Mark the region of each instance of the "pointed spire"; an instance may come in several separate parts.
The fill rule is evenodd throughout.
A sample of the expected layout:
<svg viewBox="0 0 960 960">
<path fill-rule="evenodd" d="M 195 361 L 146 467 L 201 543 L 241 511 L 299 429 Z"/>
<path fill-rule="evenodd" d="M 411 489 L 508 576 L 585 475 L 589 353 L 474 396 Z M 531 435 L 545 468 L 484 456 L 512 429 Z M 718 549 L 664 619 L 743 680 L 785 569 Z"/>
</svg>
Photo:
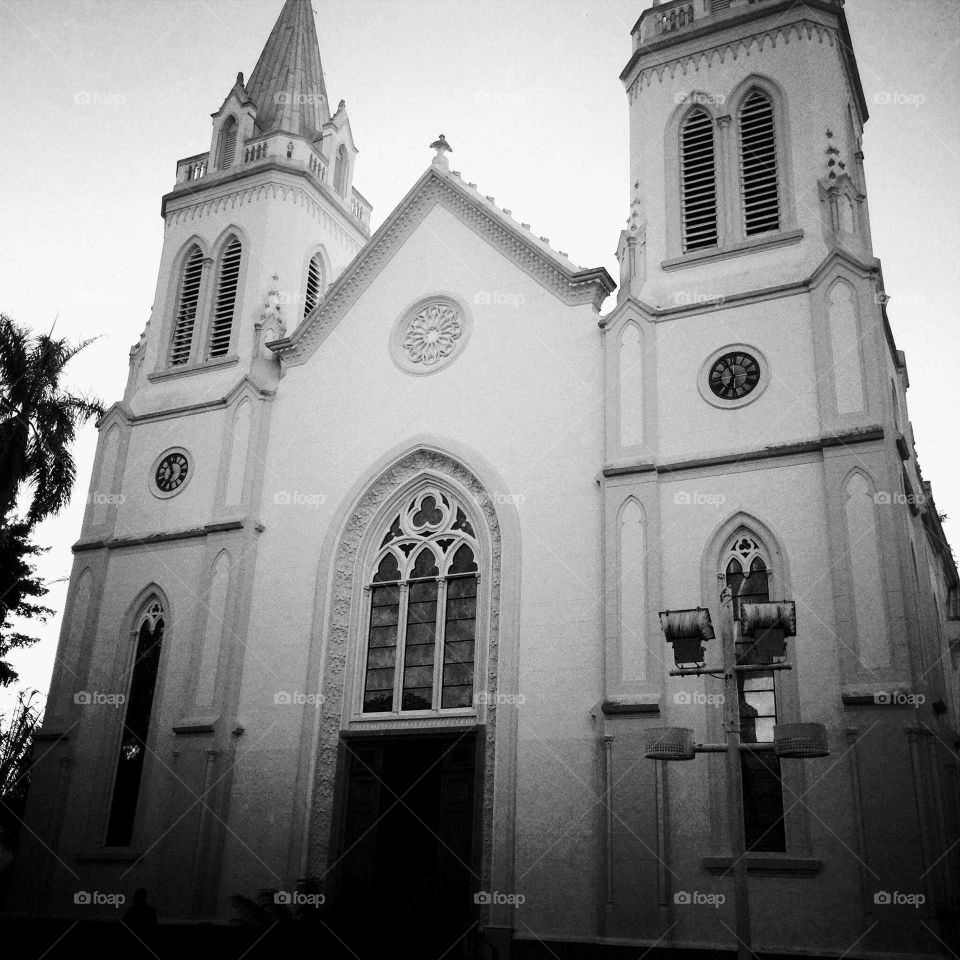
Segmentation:
<svg viewBox="0 0 960 960">
<path fill-rule="evenodd" d="M 247 91 L 257 110 L 257 127 L 260 132 L 281 131 L 308 136 L 317 136 L 330 115 L 327 100 L 314 17 L 309 0 L 286 0 L 246 87 Z"/>
</svg>

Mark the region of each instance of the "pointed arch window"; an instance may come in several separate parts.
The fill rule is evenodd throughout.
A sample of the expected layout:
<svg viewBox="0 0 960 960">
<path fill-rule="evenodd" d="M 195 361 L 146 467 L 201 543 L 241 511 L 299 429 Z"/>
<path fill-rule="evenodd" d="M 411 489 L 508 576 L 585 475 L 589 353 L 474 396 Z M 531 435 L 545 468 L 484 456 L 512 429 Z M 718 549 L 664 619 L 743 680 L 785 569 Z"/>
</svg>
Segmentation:
<svg viewBox="0 0 960 960">
<path fill-rule="evenodd" d="M 739 110 L 738 133 L 740 156 L 740 173 L 744 229 L 746 235 L 750 236 L 780 229 L 780 205 L 778 181 L 776 131 L 773 105 L 769 97 L 760 90 L 754 90 L 746 98 Z"/>
<path fill-rule="evenodd" d="M 217 169 L 227 169 L 232 165 L 235 156 L 238 132 L 238 125 L 235 117 L 230 116 L 221 127 L 219 152 Z"/>
<path fill-rule="evenodd" d="M 126 696 L 124 717 L 111 801 L 106 840 L 107 846 L 126 846 L 130 844 L 136 815 L 158 674 L 165 622 L 165 613 L 159 600 L 155 598 L 148 603 L 138 619 L 133 635 L 136 644 L 132 659 L 132 671 Z"/>
<path fill-rule="evenodd" d="M 773 753 L 741 751 L 741 759 L 746 845 L 748 851 L 786 851 L 781 761 Z M 721 579 L 732 590 L 735 620 L 739 620 L 741 603 L 768 602 L 770 573 L 766 550 L 757 538 L 742 530 L 733 539 L 723 557 Z M 744 743 L 768 743 L 773 741 L 773 727 L 777 720 L 778 709 L 775 671 L 738 672 L 739 704 L 741 739 Z M 761 642 L 737 642 L 737 663 L 761 665 L 771 662 Z"/>
<path fill-rule="evenodd" d="M 242 254 L 242 246 L 238 237 L 232 236 L 221 253 L 217 277 L 217 289 L 213 317 L 211 322 L 207 355 L 208 359 L 224 356 L 229 352 L 237 296 Z"/>
<path fill-rule="evenodd" d="M 199 247 L 194 244 L 188 252 L 183 264 L 178 293 L 176 317 L 170 347 L 169 362 L 171 366 L 186 364 L 190 358 L 203 273 L 203 254 Z"/>
<path fill-rule="evenodd" d="M 684 122 L 681 129 L 680 148 L 681 209 L 683 248 L 685 252 L 716 246 L 718 242 L 717 189 L 715 145 L 713 120 L 705 110 L 695 110 Z"/>
<path fill-rule="evenodd" d="M 450 495 L 430 487 L 410 500 L 392 522 L 382 540 L 372 568 L 366 657 L 362 697 L 362 712 L 399 714 L 416 711 L 438 711 L 473 707 L 478 589 L 478 545 L 466 512 Z"/>
<path fill-rule="evenodd" d="M 342 143 L 337 152 L 334 168 L 334 174 L 333 185 L 336 192 L 341 196 L 345 196 L 346 190 L 347 162 L 347 152 L 345 147 Z"/>
<path fill-rule="evenodd" d="M 324 283 L 323 262 L 320 252 L 312 256 L 308 266 L 306 286 L 304 300 L 304 316 L 310 313 L 318 303 L 323 293 Z"/>
</svg>

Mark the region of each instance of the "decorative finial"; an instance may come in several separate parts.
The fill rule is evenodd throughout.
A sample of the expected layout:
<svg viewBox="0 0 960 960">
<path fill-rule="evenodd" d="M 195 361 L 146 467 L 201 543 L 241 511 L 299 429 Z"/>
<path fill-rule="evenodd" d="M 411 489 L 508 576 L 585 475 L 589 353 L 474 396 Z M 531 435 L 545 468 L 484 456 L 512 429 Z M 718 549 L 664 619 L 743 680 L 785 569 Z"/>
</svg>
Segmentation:
<svg viewBox="0 0 960 960">
<path fill-rule="evenodd" d="M 242 87 L 244 84 L 244 76 L 243 72 L 238 72 L 236 80 L 237 84 Z"/>
<path fill-rule="evenodd" d="M 444 154 L 452 152 L 452 148 L 446 140 L 442 132 L 436 141 L 430 144 L 430 148 L 435 150 L 436 154 L 432 161 L 433 165 L 439 166 L 444 169 L 448 169 L 448 162 Z"/>
</svg>

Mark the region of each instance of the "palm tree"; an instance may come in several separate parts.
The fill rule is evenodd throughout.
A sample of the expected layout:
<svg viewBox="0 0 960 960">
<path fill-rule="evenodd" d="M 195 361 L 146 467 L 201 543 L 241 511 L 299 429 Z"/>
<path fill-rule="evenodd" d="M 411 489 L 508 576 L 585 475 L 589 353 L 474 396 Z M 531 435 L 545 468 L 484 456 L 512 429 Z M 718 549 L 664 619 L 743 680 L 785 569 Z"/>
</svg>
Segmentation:
<svg viewBox="0 0 960 960">
<path fill-rule="evenodd" d="M 31 336 L 27 328 L 0 313 L 0 523 L 13 510 L 21 483 L 33 483 L 34 490 L 26 521 L 32 524 L 63 508 L 69 500 L 76 473 L 71 447 L 78 427 L 104 413 L 103 404 L 96 398 L 74 394 L 60 387 L 65 365 L 93 341 L 88 339 L 76 344 L 47 335 Z"/>
</svg>

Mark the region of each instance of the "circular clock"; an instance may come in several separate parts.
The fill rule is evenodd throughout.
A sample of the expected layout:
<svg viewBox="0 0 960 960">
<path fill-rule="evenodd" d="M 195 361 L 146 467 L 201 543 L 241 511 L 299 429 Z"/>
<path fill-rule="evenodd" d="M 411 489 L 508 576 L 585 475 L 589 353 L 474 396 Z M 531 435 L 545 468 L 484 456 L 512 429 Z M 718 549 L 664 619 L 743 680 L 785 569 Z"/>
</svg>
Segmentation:
<svg viewBox="0 0 960 960">
<path fill-rule="evenodd" d="M 177 448 L 169 450 L 163 453 L 154 464 L 153 475 L 153 492 L 159 497 L 170 497 L 181 491 L 191 476 L 190 460 L 185 450 Z"/>
<path fill-rule="evenodd" d="M 754 390 L 760 380 L 760 367 L 757 359 L 745 352 L 736 351 L 721 355 L 711 366 L 708 378 L 710 388 L 714 395 L 724 400 L 739 400 Z"/>
<path fill-rule="evenodd" d="M 763 353 L 754 346 L 741 343 L 732 343 L 719 348 L 703 361 L 697 377 L 697 385 L 701 396 L 707 403 L 722 409 L 735 409 L 751 403 L 763 394 L 770 380 L 770 366 Z"/>
</svg>

